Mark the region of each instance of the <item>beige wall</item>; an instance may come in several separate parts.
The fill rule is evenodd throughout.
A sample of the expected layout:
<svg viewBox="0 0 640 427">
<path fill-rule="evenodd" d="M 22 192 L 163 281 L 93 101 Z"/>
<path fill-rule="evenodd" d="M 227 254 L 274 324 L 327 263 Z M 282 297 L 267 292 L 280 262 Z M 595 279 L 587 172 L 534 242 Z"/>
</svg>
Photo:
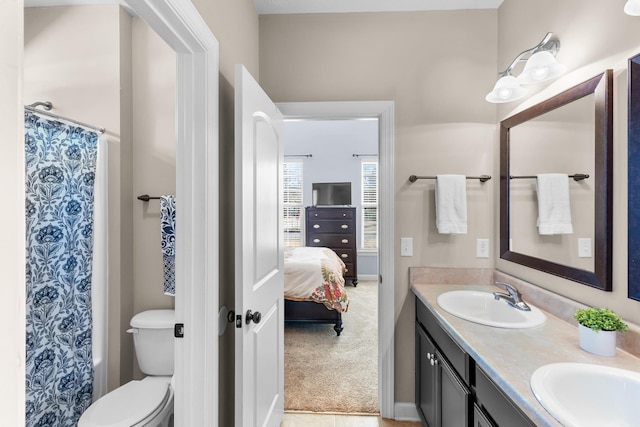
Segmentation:
<svg viewBox="0 0 640 427">
<path fill-rule="evenodd" d="M 484 184 L 469 182 L 468 191 L 469 234 L 460 236 L 439 235 L 435 228 L 434 181 L 407 182 L 409 175 L 432 175 L 443 173 L 473 175 L 492 174 L 496 136 L 496 107 L 485 102 L 486 88 L 493 85 L 496 73 L 497 11 L 452 11 L 435 12 L 293 15 L 265 15 L 260 17 L 260 83 L 274 101 L 338 101 L 395 100 L 395 233 L 396 237 L 395 278 L 385 281 L 395 287 L 396 344 L 395 397 L 396 402 L 414 402 L 414 370 L 414 300 L 408 286 L 408 268 L 412 266 L 457 267 L 494 267 L 494 259 L 475 259 L 475 238 L 493 238 L 494 180 Z M 414 237 L 414 257 L 399 257 L 399 237 Z"/>
<path fill-rule="evenodd" d="M 627 84 L 627 59 L 640 51 L 640 18 L 625 15 L 623 11 L 624 2 L 615 3 L 593 0 L 556 2 L 549 0 L 534 2 L 518 0 L 503 2 L 498 14 L 498 67 L 501 71 L 521 51 L 537 44 L 549 30 L 558 36 L 562 45 L 557 57 L 560 62 L 568 66 L 568 73 L 556 81 L 530 88 L 531 98 L 526 98 L 520 103 L 509 103 L 498 108 L 498 121 L 536 102 L 558 93 L 562 89 L 572 86 L 609 68 L 614 69 L 614 181 L 613 292 L 604 292 L 515 264 L 497 259 L 497 267 L 501 270 L 588 305 L 607 306 L 618 312 L 623 318 L 634 323 L 640 323 L 640 303 L 627 298 Z M 499 227 L 496 216 L 495 229 L 495 239 L 498 235 Z"/>
<path fill-rule="evenodd" d="M 0 248 L 0 285 L 3 291 L 0 301 L 0 322 L 4 327 L 3 342 L 0 352 L 0 375 L 3 385 L 0 395 L 0 424 L 15 426 L 24 425 L 24 360 L 24 318 L 25 284 L 24 255 L 25 251 L 24 228 L 24 170 L 22 89 L 23 33 L 23 5 L 21 0 L 0 1 L 0 94 L 0 134 L 4 135 L 0 150 L 0 178 L 3 207 L 0 211 L 0 222 L 3 226 L 2 241 Z"/>
</svg>

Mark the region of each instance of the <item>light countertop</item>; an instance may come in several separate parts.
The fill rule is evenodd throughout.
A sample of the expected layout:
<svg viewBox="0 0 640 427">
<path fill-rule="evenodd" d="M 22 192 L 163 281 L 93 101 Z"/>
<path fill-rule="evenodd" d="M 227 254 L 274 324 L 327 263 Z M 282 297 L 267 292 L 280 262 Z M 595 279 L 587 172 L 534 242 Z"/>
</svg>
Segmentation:
<svg viewBox="0 0 640 427">
<path fill-rule="evenodd" d="M 426 284 L 412 283 L 411 288 L 415 295 L 423 302 L 454 340 L 474 359 L 476 363 L 531 420 L 539 426 L 562 426 L 539 403 L 530 388 L 529 380 L 534 371 L 541 366 L 552 363 L 569 362 L 603 365 L 640 372 L 640 359 L 618 348 L 614 357 L 597 356 L 582 350 L 578 343 L 578 327 L 555 316 L 541 305 L 528 303 L 542 310 L 547 317 L 547 321 L 539 327 L 523 329 L 508 329 L 491 327 L 467 321 L 452 315 L 441 309 L 437 303 L 437 297 L 442 293 L 454 290 L 474 290 L 491 292 L 502 289 L 490 285 Z"/>
</svg>

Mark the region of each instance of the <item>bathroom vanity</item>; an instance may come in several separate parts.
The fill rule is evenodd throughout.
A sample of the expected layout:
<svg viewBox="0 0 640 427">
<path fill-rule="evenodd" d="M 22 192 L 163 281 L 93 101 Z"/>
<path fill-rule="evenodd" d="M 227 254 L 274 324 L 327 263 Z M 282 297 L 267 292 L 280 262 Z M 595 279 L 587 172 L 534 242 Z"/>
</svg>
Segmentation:
<svg viewBox="0 0 640 427">
<path fill-rule="evenodd" d="M 531 390 L 530 379 L 535 370 L 544 365 L 561 362 L 574 362 L 608 366 L 640 372 L 640 361 L 635 350 L 631 353 L 618 348 L 614 357 L 597 356 L 579 349 L 577 325 L 571 321 L 577 303 L 497 271 L 478 269 L 411 268 L 410 273 L 411 289 L 416 296 L 415 337 L 416 384 L 415 388 L 416 406 L 425 427 L 511 427 L 562 426 L 538 401 Z M 492 284 L 497 280 L 513 283 L 522 293 L 525 301 L 543 311 L 547 318 L 543 325 L 530 328 L 511 329 L 488 326 L 462 319 L 447 312 L 438 305 L 437 299 L 442 293 L 458 290 L 471 290 L 484 292 L 503 291 Z M 634 326 L 628 338 L 637 341 L 638 328 Z"/>
<path fill-rule="evenodd" d="M 475 362 L 475 360 L 452 339 L 421 300 L 416 298 L 416 401 L 419 414 L 424 425 L 431 427 L 461 427 L 465 426 L 484 427 L 506 426 L 513 427 L 535 427 L 534 423 L 497 387 Z"/>
</svg>

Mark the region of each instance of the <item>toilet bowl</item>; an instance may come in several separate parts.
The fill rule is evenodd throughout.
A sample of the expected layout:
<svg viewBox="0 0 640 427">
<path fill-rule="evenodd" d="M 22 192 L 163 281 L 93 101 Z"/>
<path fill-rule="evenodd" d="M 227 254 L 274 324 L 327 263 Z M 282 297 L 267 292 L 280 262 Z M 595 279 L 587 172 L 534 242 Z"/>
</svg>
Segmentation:
<svg viewBox="0 0 640 427">
<path fill-rule="evenodd" d="M 117 388 L 96 401 L 83 413 L 78 422 L 78 427 L 173 427 L 173 414 L 174 392 L 173 384 L 174 342 L 173 329 L 175 318 L 173 310 L 150 310 L 138 314 L 132 318 L 130 332 L 134 337 L 134 348 L 141 371 L 149 376 L 141 380 L 133 380 Z"/>
<path fill-rule="evenodd" d="M 174 394 L 171 385 L 171 377 L 147 377 L 142 380 L 133 380 L 118 388 L 99 399 L 84 412 L 78 423 L 78 427 L 168 427 L 173 427 L 173 408 Z"/>
</svg>

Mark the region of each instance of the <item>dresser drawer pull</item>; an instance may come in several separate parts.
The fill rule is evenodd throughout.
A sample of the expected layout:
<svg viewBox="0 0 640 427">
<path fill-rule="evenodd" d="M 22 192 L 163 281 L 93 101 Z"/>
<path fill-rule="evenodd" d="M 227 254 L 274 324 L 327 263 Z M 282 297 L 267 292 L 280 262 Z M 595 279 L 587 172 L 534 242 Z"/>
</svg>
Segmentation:
<svg viewBox="0 0 640 427">
<path fill-rule="evenodd" d="M 344 229 L 348 229 L 350 227 L 346 224 L 344 224 L 340 226 L 342 227 L 340 228 Z"/>
<path fill-rule="evenodd" d="M 318 217 L 318 214 L 316 213 L 313 215 L 316 217 Z"/>
<path fill-rule="evenodd" d="M 320 239 L 317 239 L 317 238 L 312 241 L 315 243 L 319 243 L 320 241 Z"/>
<path fill-rule="evenodd" d="M 346 213 L 343 213 L 343 217 L 346 217 Z"/>
<path fill-rule="evenodd" d="M 347 239 L 342 239 L 342 240 L 341 242 L 345 244 L 348 244 L 349 242 L 349 240 Z"/>
<path fill-rule="evenodd" d="M 320 225 L 318 224 L 314 224 L 313 227 L 315 229 L 319 229 L 320 227 Z"/>
<path fill-rule="evenodd" d="M 344 259 L 348 258 L 348 254 L 343 254 L 345 253 L 341 254 L 341 257 Z"/>
<path fill-rule="evenodd" d="M 345 268 L 344 272 L 345 271 L 346 274 L 349 270 L 348 269 L 348 268 Z"/>
</svg>

